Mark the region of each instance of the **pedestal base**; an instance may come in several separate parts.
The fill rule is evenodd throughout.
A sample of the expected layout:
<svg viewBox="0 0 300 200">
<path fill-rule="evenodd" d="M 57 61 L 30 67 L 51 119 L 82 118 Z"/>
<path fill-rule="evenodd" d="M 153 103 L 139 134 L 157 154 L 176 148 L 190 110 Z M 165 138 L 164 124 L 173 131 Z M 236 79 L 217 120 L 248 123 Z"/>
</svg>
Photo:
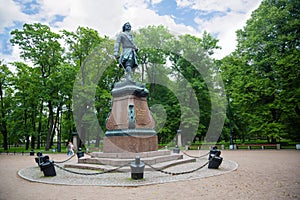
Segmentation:
<svg viewBox="0 0 300 200">
<path fill-rule="evenodd" d="M 104 137 L 104 145 L 103 152 L 108 153 L 114 153 L 133 152 L 135 153 L 140 152 L 157 151 L 158 149 L 158 138 L 155 134 L 155 136 L 137 136 L 139 137 L 133 136 L 114 136 Z"/>
</svg>

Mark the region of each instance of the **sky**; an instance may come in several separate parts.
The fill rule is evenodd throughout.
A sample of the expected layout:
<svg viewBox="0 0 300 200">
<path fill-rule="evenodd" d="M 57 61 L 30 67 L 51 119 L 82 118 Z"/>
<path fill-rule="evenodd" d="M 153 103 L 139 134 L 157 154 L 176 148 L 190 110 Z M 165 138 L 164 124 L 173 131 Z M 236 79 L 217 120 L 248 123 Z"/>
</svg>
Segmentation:
<svg viewBox="0 0 300 200">
<path fill-rule="evenodd" d="M 15 29 L 22 29 L 23 23 L 33 23 L 38 22 L 50 26 L 51 30 L 55 32 L 62 30 L 75 31 L 78 26 L 88 27 L 97 30 L 101 37 L 105 35 L 114 38 L 121 28 L 124 23 L 130 22 L 134 31 L 152 25 L 163 25 L 169 29 L 171 33 L 180 34 L 189 34 L 201 37 L 205 30 L 219 40 L 218 44 L 223 49 L 216 51 L 214 58 L 220 59 L 234 51 L 236 46 L 236 30 L 243 28 L 250 17 L 252 12 L 257 9 L 262 0 L 0 0 L 0 59 L 6 63 L 17 61 L 22 61 L 19 56 L 20 50 L 9 43 L 10 32 Z"/>
</svg>

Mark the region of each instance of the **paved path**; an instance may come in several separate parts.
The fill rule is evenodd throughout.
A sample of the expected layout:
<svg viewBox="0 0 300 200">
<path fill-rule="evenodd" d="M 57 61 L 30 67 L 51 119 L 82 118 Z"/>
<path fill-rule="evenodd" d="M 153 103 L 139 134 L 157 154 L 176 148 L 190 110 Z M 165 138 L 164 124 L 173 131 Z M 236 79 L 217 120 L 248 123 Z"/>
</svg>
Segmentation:
<svg viewBox="0 0 300 200">
<path fill-rule="evenodd" d="M 36 165 L 34 157 L 15 155 L 0 155 L 0 175 L 1 179 L 0 186 L 0 200 L 40 200 L 57 199 L 70 200 L 116 199 L 120 199 L 124 200 L 129 199 L 172 199 L 176 200 L 183 199 L 264 199 L 300 199 L 300 151 L 292 150 L 235 150 L 233 151 L 222 151 L 223 158 L 237 162 L 239 166 L 237 170 L 223 175 L 186 181 L 175 182 L 153 185 L 137 187 L 113 187 L 91 186 L 75 186 L 55 185 L 30 182 L 19 177 L 17 173 L 19 170 Z M 63 160 L 67 156 L 58 154 L 49 156 L 55 160 Z M 198 155 L 199 152 L 191 151 L 188 153 Z"/>
</svg>

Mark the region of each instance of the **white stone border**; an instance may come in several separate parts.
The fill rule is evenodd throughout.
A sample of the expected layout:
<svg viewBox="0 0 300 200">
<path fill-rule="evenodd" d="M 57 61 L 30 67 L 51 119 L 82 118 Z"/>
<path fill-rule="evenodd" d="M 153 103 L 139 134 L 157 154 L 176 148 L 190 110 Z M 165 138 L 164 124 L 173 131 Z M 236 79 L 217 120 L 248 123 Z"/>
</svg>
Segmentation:
<svg viewBox="0 0 300 200">
<path fill-rule="evenodd" d="M 173 176 L 153 171 L 144 171 L 144 180 L 130 180 L 130 172 L 124 173 L 109 173 L 100 175 L 96 175 L 97 178 L 94 176 L 74 175 L 57 168 L 56 169 L 57 175 L 54 177 L 44 177 L 38 166 L 26 168 L 22 169 L 18 171 L 18 175 L 22 178 L 29 181 L 34 182 L 50 184 L 61 185 L 86 186 L 98 186 L 121 187 L 133 187 L 160 184 L 179 181 L 186 181 L 216 176 L 228 173 L 234 171 L 238 168 L 238 164 L 236 162 L 229 160 L 223 160 L 220 169 L 208 169 L 207 167 L 193 173 Z M 186 168 L 182 171 L 188 171 Z M 223 166 L 227 168 L 221 167 Z"/>
</svg>

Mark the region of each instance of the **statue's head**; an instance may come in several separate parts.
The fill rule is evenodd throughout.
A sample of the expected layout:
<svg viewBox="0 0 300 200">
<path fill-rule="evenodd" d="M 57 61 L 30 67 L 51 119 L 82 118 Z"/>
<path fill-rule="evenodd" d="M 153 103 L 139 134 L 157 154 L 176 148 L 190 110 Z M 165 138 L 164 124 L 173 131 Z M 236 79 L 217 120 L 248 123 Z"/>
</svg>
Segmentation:
<svg viewBox="0 0 300 200">
<path fill-rule="evenodd" d="M 130 31 L 131 30 L 131 26 L 129 22 L 128 22 L 124 24 L 122 28 L 123 32 L 126 31 Z"/>
</svg>

